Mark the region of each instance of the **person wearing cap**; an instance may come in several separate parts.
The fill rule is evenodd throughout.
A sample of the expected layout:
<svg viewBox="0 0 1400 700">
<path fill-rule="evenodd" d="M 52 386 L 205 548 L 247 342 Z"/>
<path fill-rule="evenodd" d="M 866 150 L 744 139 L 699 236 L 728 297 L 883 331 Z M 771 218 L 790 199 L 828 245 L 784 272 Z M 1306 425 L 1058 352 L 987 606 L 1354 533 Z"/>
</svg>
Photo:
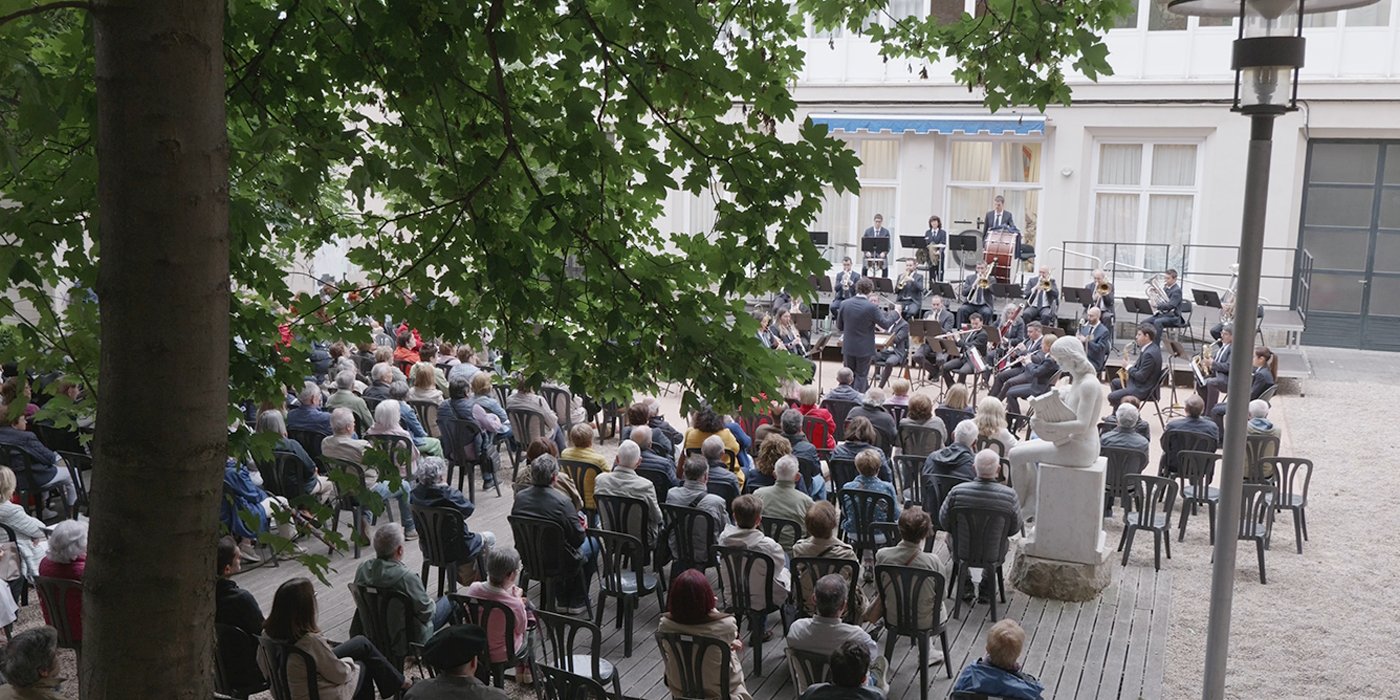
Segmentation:
<svg viewBox="0 0 1400 700">
<path fill-rule="evenodd" d="M 487 650 L 487 638 L 484 628 L 472 623 L 445 627 L 433 635 L 424 646 L 421 661 L 436 669 L 438 676 L 416 681 L 404 696 L 404 700 L 505 700 L 508 696 L 505 691 L 485 684 L 476 677 L 478 659 Z"/>
</svg>

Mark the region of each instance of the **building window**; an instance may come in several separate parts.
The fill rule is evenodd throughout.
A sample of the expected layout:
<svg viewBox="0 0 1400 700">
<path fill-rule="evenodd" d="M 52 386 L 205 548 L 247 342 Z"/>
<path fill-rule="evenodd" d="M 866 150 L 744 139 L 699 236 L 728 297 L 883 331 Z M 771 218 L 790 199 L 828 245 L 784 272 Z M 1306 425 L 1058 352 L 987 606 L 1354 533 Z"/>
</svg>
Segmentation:
<svg viewBox="0 0 1400 700">
<path fill-rule="evenodd" d="M 823 203 L 813 229 L 829 232 L 832 245 L 849 245 L 841 255 L 848 255 L 859 261 L 859 239 L 864 229 L 870 226 L 876 214 L 882 214 L 884 227 L 898 236 L 899 159 L 901 140 L 888 138 L 850 139 L 847 144 L 859 157 L 861 162 L 857 172 L 860 189 L 858 193 L 846 193 L 838 195 L 834 189 L 826 187 Z"/>
<path fill-rule="evenodd" d="M 1381 0 L 1377 4 L 1351 9 L 1345 11 L 1345 22 L 1347 27 L 1389 27 L 1391 0 Z"/>
<path fill-rule="evenodd" d="M 962 16 L 966 11 L 966 3 L 962 0 L 931 0 L 930 7 L 930 15 L 938 20 L 940 24 L 953 24 L 960 20 Z"/>
<path fill-rule="evenodd" d="M 1037 142 L 955 140 L 950 142 L 949 170 L 946 214 L 941 215 L 946 228 L 955 232 L 967 228 L 980 227 L 982 218 L 993 205 L 993 198 L 999 194 L 1004 196 L 1006 210 L 1011 212 L 1014 221 L 1023 234 L 1023 243 L 1034 246 L 1038 217 L 1038 207 L 1041 184 L 1042 144 Z"/>
<path fill-rule="evenodd" d="M 1153 0 L 1147 0 L 1148 10 L 1148 31 L 1162 31 L 1185 30 L 1187 26 L 1187 17 L 1170 11 L 1166 7 L 1166 3 Z"/>
<path fill-rule="evenodd" d="M 1120 278 L 1141 268 L 1156 272 L 1167 267 L 1168 252 L 1178 252 L 1193 239 L 1196 198 L 1198 194 L 1199 143 L 1148 143 L 1100 142 L 1097 151 L 1094 195 L 1093 254 L 1107 263 L 1116 259 Z M 1120 244 L 1115 251 L 1112 243 Z"/>
<path fill-rule="evenodd" d="M 1120 29 L 1137 29 L 1138 25 L 1139 11 L 1136 0 L 1133 5 L 1131 13 L 1125 16 L 1119 17 L 1116 21 L 1113 28 Z"/>
</svg>

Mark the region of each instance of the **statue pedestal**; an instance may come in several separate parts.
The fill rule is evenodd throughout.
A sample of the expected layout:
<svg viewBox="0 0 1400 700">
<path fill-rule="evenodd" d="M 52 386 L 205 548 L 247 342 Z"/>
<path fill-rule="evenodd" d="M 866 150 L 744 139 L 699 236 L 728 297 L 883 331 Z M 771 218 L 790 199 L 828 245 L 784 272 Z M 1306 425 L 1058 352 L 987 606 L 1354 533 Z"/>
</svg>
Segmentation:
<svg viewBox="0 0 1400 700">
<path fill-rule="evenodd" d="M 1110 555 L 1102 528 L 1103 496 L 1105 485 L 1106 459 L 1100 457 L 1093 466 L 1086 468 L 1071 468 L 1042 463 L 1037 471 L 1037 518 L 1034 528 L 1016 542 L 1011 579 L 1015 587 L 1033 596 L 1070 601 L 1084 601 L 1096 597 L 1111 581 Z"/>
</svg>

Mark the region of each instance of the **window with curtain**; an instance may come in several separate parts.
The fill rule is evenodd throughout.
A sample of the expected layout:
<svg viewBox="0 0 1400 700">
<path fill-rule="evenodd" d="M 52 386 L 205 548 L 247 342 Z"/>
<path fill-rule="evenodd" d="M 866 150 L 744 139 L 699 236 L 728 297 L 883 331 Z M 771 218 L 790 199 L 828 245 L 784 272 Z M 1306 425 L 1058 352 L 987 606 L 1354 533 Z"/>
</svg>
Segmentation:
<svg viewBox="0 0 1400 700">
<path fill-rule="evenodd" d="M 966 10 L 966 3 L 962 0 L 931 0 L 930 7 L 930 16 L 937 18 L 940 24 L 951 24 L 957 22 Z"/>
<path fill-rule="evenodd" d="M 1139 12 L 1137 0 L 1135 0 L 1131 13 L 1126 16 L 1120 17 L 1116 20 L 1113 28 L 1118 29 L 1136 29 L 1138 25 Z M 1146 0 L 1151 3 L 1154 0 Z"/>
<path fill-rule="evenodd" d="M 1198 192 L 1197 176 L 1200 144 L 1196 143 L 1099 143 L 1094 186 L 1093 254 L 1107 262 L 1115 259 L 1121 264 L 1160 270 L 1168 266 L 1168 260 L 1179 260 L 1181 247 L 1193 241 L 1196 196 Z"/>
<path fill-rule="evenodd" d="M 713 229 L 716 218 L 716 203 L 722 195 L 713 188 L 706 188 L 698 194 L 687 194 L 688 204 L 687 231 L 694 233 L 710 233 Z"/>
<path fill-rule="evenodd" d="M 898 138 L 868 138 L 851 144 L 862 161 L 857 171 L 861 189 L 856 197 L 856 218 L 851 227 L 851 242 L 856 245 L 862 232 L 871 225 L 874 215 L 878 213 L 883 216 L 884 225 L 897 237 L 900 223 L 897 208 L 898 194 L 899 161 L 901 142 Z"/>
<path fill-rule="evenodd" d="M 852 224 L 851 219 L 852 204 L 853 196 L 849 193 L 838 194 L 834 188 L 828 186 L 824 188 L 823 203 L 812 229 L 818 231 L 827 231 L 830 235 L 830 241 L 834 243 L 845 238 Z"/>
<path fill-rule="evenodd" d="M 992 206 L 994 197 L 999 193 L 1005 197 L 1007 210 L 1011 212 L 1026 244 L 1034 245 L 1037 226 L 1039 197 L 1041 187 L 1042 143 L 1034 142 L 954 140 L 950 143 L 947 211 L 940 213 L 948 230 L 956 232 L 967 228 L 980 227 L 980 220 Z"/>
<path fill-rule="evenodd" d="M 1347 27 L 1384 27 L 1389 26 L 1391 0 L 1381 0 L 1377 4 L 1351 9 L 1345 11 L 1345 22 Z"/>
</svg>

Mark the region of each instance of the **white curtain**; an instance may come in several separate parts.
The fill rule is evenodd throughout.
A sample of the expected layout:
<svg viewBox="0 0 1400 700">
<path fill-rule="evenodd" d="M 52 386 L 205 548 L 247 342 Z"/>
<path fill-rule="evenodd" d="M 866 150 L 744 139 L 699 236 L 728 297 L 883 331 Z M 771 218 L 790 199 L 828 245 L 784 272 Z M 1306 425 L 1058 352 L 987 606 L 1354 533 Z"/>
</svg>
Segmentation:
<svg viewBox="0 0 1400 700">
<path fill-rule="evenodd" d="M 928 0 L 890 0 L 887 11 L 889 15 L 893 17 L 893 21 L 885 17 L 886 24 L 892 25 L 894 21 L 908 17 L 920 18 L 924 7 L 928 6 Z"/>
<path fill-rule="evenodd" d="M 857 152 L 861 160 L 861 164 L 858 175 L 861 179 L 894 180 L 898 178 L 898 169 L 900 141 L 893 139 L 867 139 L 859 141 Z"/>
<path fill-rule="evenodd" d="M 711 188 L 706 188 L 697 195 L 687 194 L 689 201 L 689 213 L 687 231 L 693 233 L 710 233 L 713 229 L 716 218 L 715 204 L 720 195 Z"/>
<path fill-rule="evenodd" d="M 1126 185 L 1135 186 L 1141 183 L 1143 148 L 1141 144 L 1102 144 L 1100 150 L 1098 185 Z"/>
<path fill-rule="evenodd" d="M 1197 147 L 1193 145 L 1159 145 L 1153 146 L 1151 185 L 1158 186 L 1190 187 L 1195 185 Z"/>
<path fill-rule="evenodd" d="M 900 234 L 898 216 L 895 210 L 897 188 L 893 187 L 867 186 L 862 186 L 858 199 L 858 215 L 856 236 L 872 225 L 873 218 L 877 213 L 883 215 L 883 226 L 891 231 L 892 237 Z"/>
<path fill-rule="evenodd" d="M 951 232 L 957 232 L 967 228 L 977 227 L 977 223 L 991 207 L 994 190 L 990 187 L 949 187 L 950 201 L 949 212 L 943 218 L 944 228 Z M 958 221 L 968 222 L 959 224 Z"/>
<path fill-rule="evenodd" d="M 990 182 L 993 145 L 991 142 L 973 141 L 951 141 L 951 180 L 957 182 Z"/>
<path fill-rule="evenodd" d="M 816 220 L 813 225 L 813 230 L 829 232 L 831 244 L 846 240 L 849 235 L 851 203 L 852 196 L 848 193 L 838 195 L 832 187 L 825 187 L 823 203 Z"/>
<path fill-rule="evenodd" d="M 1149 196 L 1147 221 L 1146 242 L 1153 244 L 1169 243 L 1172 251 L 1178 251 L 1191 240 L 1192 221 L 1194 200 L 1193 195 L 1171 195 L 1153 194 Z M 1146 261 L 1141 265 L 1154 270 L 1163 269 L 1167 266 L 1167 249 L 1153 247 L 1146 251 Z"/>
<path fill-rule="evenodd" d="M 1114 259 L 1114 249 L 1107 243 L 1136 243 L 1138 235 L 1139 200 L 1141 196 L 1134 194 L 1100 193 L 1096 196 L 1093 240 L 1100 244 L 1094 247 L 1092 254 L 1107 262 Z M 1120 248 L 1118 254 L 1119 262 L 1138 266 L 1137 255 L 1134 249 Z"/>
<path fill-rule="evenodd" d="M 999 181 L 1005 183 L 1040 183 L 1041 155 L 1041 143 L 1021 143 L 1007 142 L 1000 144 L 1001 150 Z"/>
</svg>

